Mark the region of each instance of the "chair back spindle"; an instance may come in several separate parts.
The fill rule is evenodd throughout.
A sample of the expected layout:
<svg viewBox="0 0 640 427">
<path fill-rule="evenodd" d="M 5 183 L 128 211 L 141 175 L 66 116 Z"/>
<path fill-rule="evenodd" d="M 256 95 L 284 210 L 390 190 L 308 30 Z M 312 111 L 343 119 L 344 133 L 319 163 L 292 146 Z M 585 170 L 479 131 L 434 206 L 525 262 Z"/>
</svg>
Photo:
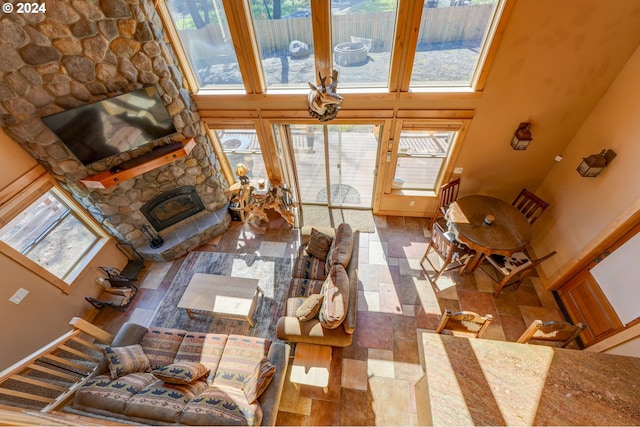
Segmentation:
<svg viewBox="0 0 640 427">
<path fill-rule="evenodd" d="M 541 215 L 549 205 L 549 204 L 531 192 L 524 188 L 517 197 L 513 201 L 512 205 L 525 216 L 530 224 L 533 224 Z"/>
</svg>

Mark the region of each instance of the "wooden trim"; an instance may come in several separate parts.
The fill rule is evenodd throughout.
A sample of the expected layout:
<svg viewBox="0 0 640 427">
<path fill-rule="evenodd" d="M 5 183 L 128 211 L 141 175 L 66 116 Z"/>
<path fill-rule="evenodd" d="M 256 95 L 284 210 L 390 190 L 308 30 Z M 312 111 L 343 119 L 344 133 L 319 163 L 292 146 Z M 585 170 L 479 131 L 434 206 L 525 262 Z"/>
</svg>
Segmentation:
<svg viewBox="0 0 640 427">
<path fill-rule="evenodd" d="M 422 1 L 417 0 L 412 3 L 409 1 L 400 2 L 401 9 L 398 15 L 398 22 L 404 22 L 408 23 L 402 36 L 402 45 L 398 42 L 395 47 L 403 49 L 399 60 L 400 64 L 392 64 L 398 68 L 400 80 L 398 85 L 400 92 L 407 92 L 410 88 L 411 78 L 415 57 L 415 53 L 418 39 L 422 14 L 424 9 Z M 398 28 L 396 24 L 396 32 L 399 33 Z"/>
<path fill-rule="evenodd" d="M 250 25 L 251 21 L 251 16 L 250 7 L 247 0 L 240 1 L 236 0 L 222 0 L 222 2 L 229 27 L 232 42 L 234 47 L 246 93 L 249 94 L 256 94 L 265 93 L 266 87 L 260 61 L 261 60 L 253 27 Z"/>
<path fill-rule="evenodd" d="M 182 148 L 165 154 L 165 153 L 158 157 L 153 156 L 153 150 L 146 154 L 132 160 L 137 160 L 144 161 L 148 155 L 149 159 L 140 164 L 117 172 L 112 172 L 108 170 L 100 173 L 88 176 L 80 180 L 87 188 L 94 189 L 106 189 L 119 184 L 126 180 L 131 179 L 157 168 L 188 156 L 196 145 L 195 138 L 190 138 L 183 142 Z"/>
<path fill-rule="evenodd" d="M 324 77 L 331 76 L 333 65 L 332 44 L 331 39 L 332 35 L 331 16 L 331 4 L 330 0 L 316 0 L 311 2 L 311 15 L 313 34 L 313 47 L 316 71 L 315 69 L 316 84 L 320 84 L 318 77 L 318 73 Z"/>
<path fill-rule="evenodd" d="M 227 160 L 223 148 L 219 139 L 217 135 L 216 130 L 220 129 L 221 130 L 225 128 L 224 126 L 217 126 L 216 124 L 212 124 L 205 122 L 204 125 L 206 130 L 209 135 L 213 151 L 216 156 L 220 161 L 221 171 L 226 180 L 229 185 L 231 185 L 236 182 L 235 176 L 231 166 Z"/>
<path fill-rule="evenodd" d="M 555 273 L 549 277 L 548 290 L 556 290 L 590 264 L 597 257 L 621 238 L 640 224 L 640 199 L 638 199 L 611 223 L 607 226 L 575 255 L 573 259 Z"/>
<path fill-rule="evenodd" d="M 193 69 L 192 69 L 182 45 L 165 1 L 155 1 L 154 6 L 161 20 L 168 39 L 177 57 L 177 64 L 182 70 L 183 77 L 191 93 L 198 91 L 198 86 Z"/>
<path fill-rule="evenodd" d="M 637 338 L 640 336 L 640 323 L 637 323 L 632 326 L 628 327 L 622 331 L 617 333 L 614 335 L 606 338 L 586 348 L 585 347 L 585 351 L 596 352 L 604 352 L 611 349 L 615 348 L 615 347 Z"/>
<path fill-rule="evenodd" d="M 94 337 L 99 341 L 106 344 L 109 344 L 113 341 L 114 337 L 113 335 L 79 317 L 73 317 L 69 323 L 69 325 L 76 329 L 86 333 Z"/>
<path fill-rule="evenodd" d="M 0 206 L 2 206 L 9 201 L 9 200 L 23 192 L 25 188 L 46 173 L 46 171 L 42 165 L 38 164 L 31 169 L 26 173 L 1 190 L 0 191 Z"/>
<path fill-rule="evenodd" d="M 494 16 L 498 15 L 500 20 L 496 23 L 492 23 L 490 30 L 489 28 L 488 36 L 491 40 L 490 46 L 482 52 L 479 59 L 479 66 L 481 63 L 481 69 L 476 72 L 472 81 L 472 86 L 475 91 L 482 91 L 490 69 L 492 65 L 503 37 L 511 13 L 515 4 L 515 0 L 504 0 L 503 2 L 499 2 L 496 7 L 503 10 L 497 10 Z"/>
</svg>

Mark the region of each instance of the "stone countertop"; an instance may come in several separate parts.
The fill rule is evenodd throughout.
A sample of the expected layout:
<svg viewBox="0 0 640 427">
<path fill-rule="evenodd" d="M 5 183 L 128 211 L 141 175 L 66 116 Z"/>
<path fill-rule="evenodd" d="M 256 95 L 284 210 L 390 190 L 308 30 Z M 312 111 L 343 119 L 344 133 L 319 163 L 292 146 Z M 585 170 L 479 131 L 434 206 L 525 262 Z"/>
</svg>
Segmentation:
<svg viewBox="0 0 640 427">
<path fill-rule="evenodd" d="M 423 361 L 429 398 L 433 425 L 640 425 L 640 358 L 613 355 L 527 344 L 479 339 L 471 339 L 431 333 L 421 333 Z"/>
</svg>

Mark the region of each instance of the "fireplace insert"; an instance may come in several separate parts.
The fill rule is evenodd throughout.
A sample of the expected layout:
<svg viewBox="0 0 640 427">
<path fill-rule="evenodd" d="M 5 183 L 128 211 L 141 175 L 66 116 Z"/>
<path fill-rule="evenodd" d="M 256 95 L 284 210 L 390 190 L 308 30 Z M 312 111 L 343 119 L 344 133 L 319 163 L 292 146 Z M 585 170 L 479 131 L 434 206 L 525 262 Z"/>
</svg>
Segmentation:
<svg viewBox="0 0 640 427">
<path fill-rule="evenodd" d="M 188 218 L 197 213 L 204 210 L 204 206 L 194 186 L 183 186 L 165 192 L 155 197 L 146 203 L 140 210 L 155 230 L 160 231 Z"/>
</svg>

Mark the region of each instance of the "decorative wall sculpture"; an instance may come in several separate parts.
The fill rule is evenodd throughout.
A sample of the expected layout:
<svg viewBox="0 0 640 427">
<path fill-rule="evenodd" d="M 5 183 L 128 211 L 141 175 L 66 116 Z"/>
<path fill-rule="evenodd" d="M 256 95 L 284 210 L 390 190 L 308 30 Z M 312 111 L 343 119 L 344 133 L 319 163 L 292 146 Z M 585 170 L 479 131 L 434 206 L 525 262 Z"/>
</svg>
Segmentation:
<svg viewBox="0 0 640 427">
<path fill-rule="evenodd" d="M 338 70 L 333 70 L 331 78 L 331 82 L 327 87 L 326 82 L 327 76 L 323 77 L 319 72 L 319 77 L 322 85 L 319 87 L 310 82 L 308 83 L 311 89 L 308 96 L 308 110 L 310 115 L 322 122 L 329 121 L 336 117 L 343 101 L 343 97 L 336 93 L 338 81 Z"/>
</svg>

